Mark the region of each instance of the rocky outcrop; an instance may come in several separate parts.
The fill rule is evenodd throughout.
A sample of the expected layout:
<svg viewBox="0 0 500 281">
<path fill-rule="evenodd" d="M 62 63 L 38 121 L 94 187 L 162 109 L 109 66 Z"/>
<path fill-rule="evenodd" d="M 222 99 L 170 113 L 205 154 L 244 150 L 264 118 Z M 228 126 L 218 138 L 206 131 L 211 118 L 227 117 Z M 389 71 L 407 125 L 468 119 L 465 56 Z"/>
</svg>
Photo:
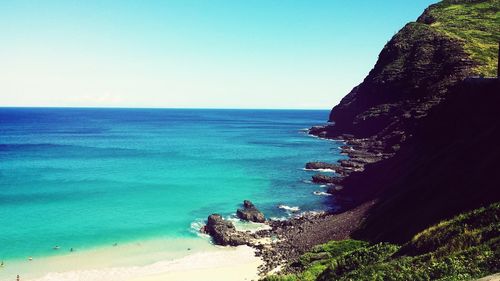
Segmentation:
<svg viewBox="0 0 500 281">
<path fill-rule="evenodd" d="M 250 236 L 246 233 L 238 231 L 236 229 L 232 222 L 224 220 L 219 214 L 213 214 L 208 217 L 208 221 L 206 226 L 201 230 L 209 234 L 213 239 L 214 243 L 219 245 L 226 246 L 235 246 L 248 244 L 250 240 Z"/>
<path fill-rule="evenodd" d="M 367 211 L 372 203 L 368 203 L 355 209 L 336 215 L 325 213 L 307 213 L 285 220 L 269 221 L 270 229 L 262 230 L 255 233 L 260 237 L 266 237 L 272 240 L 272 245 L 258 245 L 256 255 L 262 258 L 265 263 L 259 268 L 264 274 L 279 266 L 290 265 L 290 261 L 294 261 L 306 251 L 308 251 L 315 245 L 327 242 L 332 239 L 347 239 L 352 231 L 355 230 L 364 219 Z"/>
<path fill-rule="evenodd" d="M 389 41 L 380 54 L 378 62 L 363 82 L 352 90 L 331 112 L 328 125 L 311 127 L 309 134 L 343 141 L 342 153 L 350 157 L 333 164 L 312 162 L 305 167 L 311 169 L 333 168 L 340 177 L 313 175 L 313 182 L 329 185 L 328 192 L 336 194 L 332 198 L 343 207 L 336 215 L 326 214 L 320 218 L 304 218 L 300 221 L 288 220 L 275 227 L 276 223 L 270 221 L 272 235 L 280 241 L 271 251 L 262 255 L 268 264 L 275 265 L 281 260 L 294 260 L 313 245 L 333 239 L 357 238 L 376 241 L 406 242 L 422 229 L 465 210 L 476 208 L 486 203 L 500 201 L 498 163 L 500 150 L 496 148 L 500 133 L 498 104 L 500 104 L 500 80 L 473 79 L 462 84 L 480 62 L 463 49 L 467 40 L 443 31 L 444 24 L 437 13 L 432 13 L 433 5 L 414 23 L 408 24 Z M 498 12 L 498 5 L 491 7 L 493 1 L 477 0 L 442 0 L 439 12 L 447 15 L 449 27 L 467 35 L 475 34 L 481 37 L 497 37 L 482 22 L 495 27 L 494 14 Z M 482 8 L 471 12 L 467 6 L 459 15 L 456 9 L 442 10 L 452 4 L 476 5 Z M 479 47 L 482 56 L 487 56 L 488 45 L 479 46 L 474 39 L 475 47 Z M 468 30 L 461 30 L 460 25 Z"/>
<path fill-rule="evenodd" d="M 433 224 L 462 212 L 477 208 L 500 200 L 498 185 L 500 178 L 499 168 L 500 150 L 497 145 L 500 134 L 500 112 L 497 107 L 500 102 L 500 79 L 475 79 L 463 82 L 450 92 L 450 97 L 431 112 L 428 117 L 419 124 L 412 139 L 403 145 L 398 153 L 389 159 L 370 165 L 361 173 L 347 177 L 343 183 L 345 188 L 339 192 L 339 196 L 354 198 L 358 203 L 374 197 L 378 197 L 380 203 L 376 204 L 356 237 L 377 241 L 406 242 L 419 232 Z"/>
<path fill-rule="evenodd" d="M 312 176 L 312 180 L 314 183 L 327 184 L 339 184 L 341 183 L 343 178 L 341 177 L 328 176 L 323 174 L 317 174 Z"/>
<path fill-rule="evenodd" d="M 493 171 L 498 158 L 498 149 L 493 149 L 498 131 L 498 109 L 494 109 L 498 102 L 498 79 L 473 78 L 478 70 L 492 68 L 492 62 L 497 62 L 496 53 L 499 39 L 494 15 L 498 12 L 500 7 L 497 1 L 470 0 L 445 0 L 429 7 L 417 21 L 407 24 L 388 42 L 379 55 L 377 63 L 362 83 L 357 86 L 332 109 L 327 125 L 312 127 L 309 132 L 317 136 L 345 141 L 342 151 L 350 159 L 340 161 L 339 165 L 344 168 L 345 174 L 341 181 L 342 189 L 329 188 L 329 192 L 335 193 L 335 200 L 345 199 L 349 208 L 377 198 L 380 202 L 371 212 L 359 237 L 370 240 L 403 242 L 422 229 L 447 217 L 499 198 L 493 187 L 498 174 Z M 320 176 L 315 181 L 321 183 L 331 183 L 330 178 Z M 460 5 L 461 10 L 449 9 L 452 5 Z"/>
<path fill-rule="evenodd" d="M 470 75 L 477 64 L 464 50 L 464 42 L 451 37 L 431 26 L 436 21 L 431 10 L 437 6 L 432 6 L 415 22 L 409 23 L 396 34 L 386 45 L 380 54 L 377 63 L 361 84 L 357 86 L 332 109 L 329 118 L 330 123 L 324 126 L 316 126 L 309 129 L 309 134 L 345 141 L 342 152 L 350 158 L 338 161 L 340 178 L 335 179 L 322 175 L 313 176 L 313 182 L 335 184 L 327 191 L 336 194 L 336 200 L 340 201 L 340 196 L 354 197 L 358 200 L 346 200 L 350 205 L 376 192 L 375 188 L 361 192 L 350 191 L 353 182 L 350 178 L 362 178 L 363 171 L 382 160 L 390 159 L 401 150 L 405 143 L 412 139 L 419 125 L 434 109 L 449 98 L 450 92 Z M 339 192 L 338 185 L 346 187 Z M 370 183 L 364 181 L 363 186 L 370 186 Z"/>
<path fill-rule="evenodd" d="M 333 170 L 335 171 L 340 168 L 340 166 L 336 164 L 332 164 L 323 162 L 307 162 L 305 166 L 306 169 L 315 170 L 319 170 L 323 169 L 328 170 Z"/>
<path fill-rule="evenodd" d="M 243 204 L 243 208 L 237 210 L 237 215 L 240 219 L 253 222 L 261 223 L 265 222 L 265 217 L 263 213 L 256 208 L 252 202 L 248 200 L 244 200 Z"/>
<path fill-rule="evenodd" d="M 337 138 L 344 135 L 351 135 L 351 139 L 363 139 L 371 144 L 370 149 L 375 153 L 395 153 L 401 144 L 411 137 L 414 128 L 418 120 L 426 116 L 431 108 L 443 101 L 447 94 L 449 89 L 468 76 L 475 64 L 464 51 L 461 42 L 436 31 L 427 24 L 428 20 L 408 24 L 389 41 L 380 54 L 377 63 L 363 82 L 352 90 L 340 103 L 332 109 L 329 119 L 332 124 L 321 127 L 314 127 L 310 129 L 310 134 L 332 138 Z"/>
</svg>

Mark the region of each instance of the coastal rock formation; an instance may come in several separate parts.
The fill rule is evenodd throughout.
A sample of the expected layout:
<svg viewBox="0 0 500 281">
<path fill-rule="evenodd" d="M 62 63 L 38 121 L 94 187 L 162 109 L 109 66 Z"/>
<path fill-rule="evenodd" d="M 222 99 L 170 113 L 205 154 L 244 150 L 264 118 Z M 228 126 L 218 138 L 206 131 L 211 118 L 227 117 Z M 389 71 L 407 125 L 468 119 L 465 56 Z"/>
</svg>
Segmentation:
<svg viewBox="0 0 500 281">
<path fill-rule="evenodd" d="M 331 197 L 342 207 L 336 214 L 324 214 L 279 222 L 270 221 L 270 236 L 279 238 L 273 247 L 260 253 L 266 262 L 264 272 L 278 265 L 300 263 L 299 256 L 313 246 L 324 241 L 357 238 L 373 242 L 388 241 L 402 244 L 407 243 L 418 233 L 430 226 L 464 211 L 480 207 L 500 200 L 498 189 L 500 151 L 497 144 L 500 134 L 500 110 L 500 79 L 466 78 L 480 74 L 492 74 L 492 60 L 496 65 L 499 40 L 497 15 L 500 10 L 500 2 L 484 0 L 443 0 L 427 9 L 417 22 L 409 23 L 392 38 L 383 49 L 375 66 L 363 82 L 352 90 L 331 112 L 328 125 L 312 127 L 308 133 L 321 137 L 343 141 L 342 152 L 350 158 L 337 163 L 345 172 L 332 183 L 333 176 L 315 175 L 313 181 L 319 183 L 330 183 L 329 192 L 336 195 Z M 295 273 L 293 268 L 285 266 L 282 272 Z M 321 164 L 311 164 L 305 168 L 322 168 Z"/>
<path fill-rule="evenodd" d="M 413 138 L 421 123 L 441 104 L 446 102 L 455 90 L 465 79 L 481 70 L 485 63 L 493 60 L 490 55 L 490 43 L 498 44 L 499 37 L 493 35 L 491 18 L 498 9 L 498 5 L 488 4 L 489 8 L 474 4 L 482 1 L 449 0 L 429 7 L 417 21 L 407 24 L 388 42 L 379 55 L 377 63 L 362 83 L 357 86 L 332 109 L 329 118 L 330 123 L 324 126 L 314 126 L 308 132 L 313 135 L 340 140 L 345 142 L 341 152 L 350 158 L 338 162 L 344 169 L 342 184 L 346 188 L 339 193 L 349 197 L 355 196 L 359 203 L 378 190 L 373 188 L 363 192 L 354 192 L 350 177 L 363 178 L 363 171 L 381 161 L 389 159 L 399 152 L 405 144 Z M 471 20 L 464 28 L 476 29 L 487 35 L 473 39 L 480 40 L 488 49 L 477 51 L 475 56 L 470 56 L 470 44 L 471 38 L 458 39 L 463 33 L 458 33 L 454 36 L 448 36 L 456 31 L 457 17 L 467 18 L 473 16 Z M 468 6 L 459 15 L 451 14 L 445 8 L 456 4 Z M 316 176 L 313 181 L 319 183 L 332 183 L 330 179 L 322 176 Z M 372 182 L 365 182 L 361 184 L 367 188 Z M 478 12 L 482 17 L 475 16 Z"/>
<path fill-rule="evenodd" d="M 269 272 L 278 266 L 297 259 L 303 253 L 309 250 L 315 245 L 326 242 L 332 239 L 347 239 L 350 233 L 357 228 L 364 219 L 367 211 L 372 203 L 367 203 L 357 208 L 337 215 L 333 215 L 326 213 L 307 213 L 285 220 L 273 220 L 269 221 L 270 229 L 262 230 L 256 233 L 258 236 L 272 238 L 274 242 L 270 245 L 260 245 L 256 247 L 257 251 L 256 255 L 262 258 L 265 262 L 260 268 L 261 272 Z"/>
<path fill-rule="evenodd" d="M 263 213 L 256 208 L 252 202 L 248 200 L 244 200 L 242 209 L 238 209 L 236 215 L 241 219 L 254 222 L 261 223 L 265 222 L 265 217 Z"/>
<path fill-rule="evenodd" d="M 340 168 L 339 165 L 322 162 L 307 162 L 305 166 L 306 169 L 317 170 L 324 169 L 335 170 L 335 171 Z"/>
<path fill-rule="evenodd" d="M 312 180 L 314 183 L 327 184 L 339 184 L 341 183 L 343 178 L 341 177 L 337 177 L 329 176 L 322 174 L 317 174 L 312 176 Z"/>
<path fill-rule="evenodd" d="M 211 236 L 216 244 L 224 246 L 235 246 L 248 244 L 250 237 L 247 233 L 237 231 L 235 227 L 232 222 L 224 220 L 219 214 L 213 214 L 208 217 L 208 221 L 206 225 L 203 230 Z"/>
<path fill-rule="evenodd" d="M 380 203 L 374 206 L 372 213 L 367 219 L 362 229 L 358 231 L 356 237 L 379 241 L 405 242 L 418 232 L 441 220 L 448 218 L 458 213 L 480 207 L 500 200 L 498 185 L 500 178 L 498 161 L 500 154 L 497 144 L 500 133 L 500 112 L 497 107 L 500 102 L 500 79 L 480 79 L 464 81 L 451 92 L 452 96 L 436 108 L 418 127 L 412 139 L 404 145 L 394 157 L 367 167 L 363 173 L 346 178 L 344 184 L 345 188 L 338 193 L 343 196 L 354 198 L 359 202 L 374 196 L 379 198 Z M 474 153 L 463 153 L 467 151 Z"/>
<path fill-rule="evenodd" d="M 493 167 L 497 167 L 498 149 L 494 149 L 500 126 L 497 105 L 500 91 L 498 79 L 476 77 L 480 75 L 491 76 L 497 68 L 498 43 L 500 39 L 496 14 L 500 11 L 500 3 L 496 1 L 474 0 L 444 0 L 429 7 L 417 21 L 407 24 L 388 42 L 380 54 L 377 63 L 361 84 L 357 86 L 332 109 L 327 125 L 311 127 L 309 134 L 344 141 L 342 152 L 350 158 L 339 163 L 348 173 L 341 181 L 342 190 L 329 190 L 336 193 L 335 201 L 344 200 L 344 210 L 374 199 L 380 202 L 373 207 L 362 229 L 358 231 L 358 237 L 375 241 L 404 242 L 429 225 L 460 212 L 499 200 L 500 193 L 493 187 L 498 177 Z M 318 177 L 317 182 L 329 182 L 328 178 Z M 474 153 L 463 155 L 466 150 Z"/>
<path fill-rule="evenodd" d="M 341 138 L 347 135 L 352 135 L 352 139 L 363 139 L 371 144 L 368 151 L 376 154 L 381 153 L 395 153 L 398 149 L 399 145 L 411 137 L 418 120 L 428 115 L 428 112 L 445 98 L 449 89 L 464 79 L 472 72 L 472 68 L 476 65 L 465 52 L 460 41 L 447 36 L 437 31 L 425 23 L 417 22 L 408 24 L 391 39 L 383 49 L 375 66 L 361 84 L 357 86 L 336 106 L 331 111 L 329 121 L 335 123 L 322 127 L 314 127 L 309 130 L 311 134 L 333 138 Z"/>
<path fill-rule="evenodd" d="M 351 172 L 355 170 L 350 168 L 343 166 L 339 163 L 334 164 L 322 162 L 309 162 L 305 164 L 305 168 L 308 170 L 329 170 L 333 171 L 340 176 L 345 176 L 349 174 Z"/>
</svg>

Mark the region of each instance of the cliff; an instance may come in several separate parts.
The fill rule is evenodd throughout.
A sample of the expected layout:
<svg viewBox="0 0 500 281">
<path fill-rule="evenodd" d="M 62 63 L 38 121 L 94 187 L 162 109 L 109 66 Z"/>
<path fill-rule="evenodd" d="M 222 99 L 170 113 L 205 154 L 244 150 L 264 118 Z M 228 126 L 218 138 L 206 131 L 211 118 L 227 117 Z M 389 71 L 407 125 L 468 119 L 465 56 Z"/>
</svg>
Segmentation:
<svg viewBox="0 0 500 281">
<path fill-rule="evenodd" d="M 483 1 L 475 0 L 447 0 L 431 6 L 414 22 L 408 24 L 397 33 L 384 47 L 375 66 L 361 84 L 357 86 L 332 109 L 329 119 L 330 126 L 311 128 L 311 134 L 332 138 L 336 138 L 344 134 L 351 134 L 359 138 L 370 138 L 381 146 L 377 149 L 387 152 L 393 152 L 398 149 L 398 145 L 410 137 L 416 124 L 428 114 L 429 110 L 446 99 L 450 88 L 470 76 L 480 75 L 489 76 L 495 75 L 497 50 L 500 32 L 498 33 L 500 1 L 496 0 Z"/>
<path fill-rule="evenodd" d="M 267 281 L 316 280 L 469 280 L 498 272 L 500 267 L 498 230 L 500 203 L 500 150 L 497 143 L 500 138 L 500 78 L 492 77 L 497 70 L 500 17 L 500 0 L 445 0 L 427 8 L 416 22 L 408 23 L 384 47 L 375 66 L 361 84 L 355 87 L 330 113 L 328 125 L 312 127 L 309 132 L 320 137 L 340 139 L 346 142 L 340 149 L 350 157 L 334 163 L 312 162 L 305 164 L 308 169 L 333 169 L 337 173 L 333 176 L 320 173 L 312 176 L 312 183 L 329 185 L 332 201 L 342 209 L 335 213 L 311 214 L 281 222 L 270 222 L 271 229 L 257 234 L 275 239 L 271 246 L 258 248 L 266 264 L 264 273 L 279 265 L 283 266 L 279 274 L 264 277 Z"/>
<path fill-rule="evenodd" d="M 404 242 L 426 227 L 464 211 L 480 207 L 492 202 L 500 201 L 500 192 L 495 185 L 499 179 L 500 165 L 497 161 L 500 151 L 495 143 L 500 135 L 500 114 L 496 105 L 500 104 L 500 89 L 498 79 L 481 79 L 477 76 L 491 76 L 496 75 L 500 19 L 500 0 L 444 0 L 427 8 L 416 22 L 408 23 L 384 47 L 375 66 L 361 84 L 355 87 L 330 113 L 328 126 L 312 127 L 309 133 L 324 137 L 346 139 L 351 147 L 383 156 L 381 161 L 366 164 L 363 171 L 351 173 L 339 183 L 344 189 L 332 192 L 347 209 L 374 199 L 378 202 L 371 210 L 362 228 L 354 236 L 371 241 Z"/>
<path fill-rule="evenodd" d="M 469 80 L 457 85 L 455 89 L 450 90 L 450 97 L 432 110 L 424 120 L 416 126 L 413 138 L 407 141 L 393 157 L 367 166 L 364 172 L 354 174 L 347 178 L 344 184 L 343 196 L 357 198 L 358 203 L 370 198 L 377 198 L 379 201 L 371 211 L 362 228 L 357 231 L 354 236 L 372 241 L 388 241 L 400 243 L 406 242 L 416 233 L 441 220 L 449 218 L 461 212 L 481 207 L 487 204 L 500 201 L 500 191 L 498 187 L 500 180 L 500 152 L 497 141 L 500 137 L 500 112 L 497 107 L 500 102 L 500 80 L 493 79 L 479 81 Z"/>
<path fill-rule="evenodd" d="M 402 28 L 384 47 L 375 66 L 361 84 L 355 87 L 330 113 L 328 125 L 310 128 L 310 133 L 322 137 L 346 140 L 341 150 L 351 158 L 337 163 L 309 162 L 305 167 L 315 169 L 327 168 L 336 170 L 336 176 L 314 175 L 311 182 L 330 185 L 328 190 L 336 204 L 343 208 L 339 213 L 292 219 L 271 230 L 271 236 L 279 238 L 273 250 L 263 256 L 277 261 L 287 257 L 288 262 L 281 274 L 265 277 L 269 281 L 300 280 L 469 280 L 498 272 L 500 267 L 498 230 L 500 203 L 500 151 L 497 141 L 500 137 L 500 78 L 493 77 L 497 71 L 500 18 L 500 0 L 444 0 L 427 8 L 418 19 Z"/>
</svg>

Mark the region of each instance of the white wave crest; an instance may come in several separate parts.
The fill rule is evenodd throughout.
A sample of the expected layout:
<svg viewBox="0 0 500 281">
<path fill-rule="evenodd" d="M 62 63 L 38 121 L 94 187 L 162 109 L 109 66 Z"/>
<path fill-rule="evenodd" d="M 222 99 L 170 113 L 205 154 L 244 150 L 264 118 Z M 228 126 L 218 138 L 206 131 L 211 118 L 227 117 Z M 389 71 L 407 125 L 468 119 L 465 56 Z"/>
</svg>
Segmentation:
<svg viewBox="0 0 500 281">
<path fill-rule="evenodd" d="M 211 237 L 207 234 L 203 233 L 200 231 L 203 226 L 205 226 L 205 222 L 203 220 L 199 219 L 194 221 L 190 224 L 190 232 L 195 234 L 200 237 L 204 238 L 208 238 Z"/>
<path fill-rule="evenodd" d="M 313 193 L 314 195 L 323 196 L 330 196 L 332 195 L 326 192 L 320 191 L 314 191 Z"/>
<path fill-rule="evenodd" d="M 278 205 L 278 208 L 281 209 L 291 212 L 296 212 L 300 211 L 300 208 L 296 206 L 291 207 L 286 205 L 280 204 L 282 205 Z"/>
<path fill-rule="evenodd" d="M 308 171 L 324 172 L 325 173 L 333 173 L 337 172 L 333 169 L 309 169 L 303 168 L 303 170 Z"/>
</svg>

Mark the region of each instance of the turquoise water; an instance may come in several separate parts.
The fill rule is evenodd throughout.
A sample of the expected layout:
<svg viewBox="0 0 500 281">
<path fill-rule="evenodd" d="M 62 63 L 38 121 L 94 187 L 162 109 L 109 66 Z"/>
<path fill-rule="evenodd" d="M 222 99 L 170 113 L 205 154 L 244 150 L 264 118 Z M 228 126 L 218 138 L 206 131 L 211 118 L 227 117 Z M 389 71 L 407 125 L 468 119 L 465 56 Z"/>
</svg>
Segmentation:
<svg viewBox="0 0 500 281">
<path fill-rule="evenodd" d="M 303 211 L 325 209 L 332 197 L 312 195 L 322 187 L 308 183 L 312 172 L 303 170 L 304 163 L 313 160 L 333 161 L 342 157 L 338 149 L 339 143 L 308 137 L 301 129 L 323 122 L 327 119 L 328 111 L 141 109 L 68 109 L 46 108 L 0 108 L 0 259 L 12 259 L 53 254 L 52 246 L 58 245 L 65 250 L 72 248 L 79 249 L 159 237 L 196 237 L 192 222 L 199 222 L 215 211 L 230 217 L 243 199 L 250 199 L 270 217 L 283 217 L 290 214 L 276 206 L 282 204 L 299 207 Z"/>
</svg>

